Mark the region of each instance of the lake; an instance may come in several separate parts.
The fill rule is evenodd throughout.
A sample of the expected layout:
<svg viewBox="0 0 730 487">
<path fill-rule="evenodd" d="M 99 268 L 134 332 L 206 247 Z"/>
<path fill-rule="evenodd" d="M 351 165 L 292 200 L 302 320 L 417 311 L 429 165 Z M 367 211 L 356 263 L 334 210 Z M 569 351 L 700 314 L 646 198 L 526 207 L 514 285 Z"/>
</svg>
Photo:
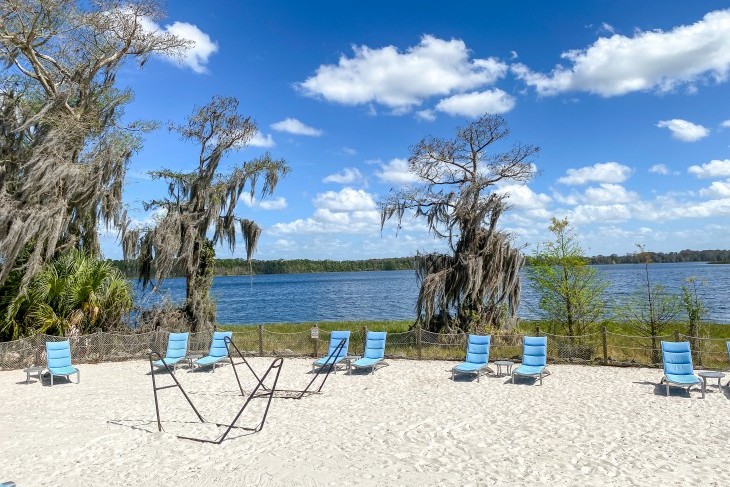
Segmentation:
<svg viewBox="0 0 730 487">
<path fill-rule="evenodd" d="M 414 271 L 376 271 L 308 274 L 285 274 L 246 276 L 223 276 L 214 278 L 212 292 L 217 304 L 217 321 L 222 324 L 260 324 L 264 323 L 360 320 L 409 320 L 415 318 L 415 304 L 418 291 L 418 284 Z M 704 284 L 698 290 L 709 310 L 706 320 L 719 323 L 730 323 L 730 265 L 712 265 L 705 263 L 685 263 L 663 264 L 651 264 L 650 270 L 653 281 L 678 292 L 688 277 L 695 277 Z M 609 282 L 607 296 L 608 300 L 621 304 L 641 283 L 644 270 L 643 265 L 629 264 L 595 266 Z M 523 293 L 519 316 L 524 319 L 539 318 L 535 308 L 537 301 L 523 273 Z M 185 281 L 182 277 L 164 281 L 162 292 L 178 303 L 185 296 Z M 146 305 L 157 300 L 158 296 L 140 292 L 136 289 L 136 304 Z"/>
</svg>

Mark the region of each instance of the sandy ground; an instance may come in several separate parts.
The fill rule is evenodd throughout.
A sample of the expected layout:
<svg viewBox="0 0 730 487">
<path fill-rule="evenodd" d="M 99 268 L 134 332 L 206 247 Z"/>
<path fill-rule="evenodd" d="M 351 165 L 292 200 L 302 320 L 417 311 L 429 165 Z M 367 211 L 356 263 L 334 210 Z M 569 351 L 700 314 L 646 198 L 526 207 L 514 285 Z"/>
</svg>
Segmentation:
<svg viewBox="0 0 730 487">
<path fill-rule="evenodd" d="M 214 440 L 224 429 L 211 425 L 200 425 L 177 389 L 160 391 L 164 433 L 158 433 L 148 364 L 143 361 L 81 366 L 81 385 L 62 381 L 49 388 L 47 380 L 26 385 L 22 371 L 0 372 L 0 482 L 12 480 L 20 487 L 53 486 L 223 486 L 227 485 L 304 486 L 382 485 L 397 486 L 470 486 L 493 485 L 572 486 L 729 485 L 730 391 L 712 388 L 703 401 L 699 389 L 688 395 L 677 388 L 668 399 L 657 385 L 660 370 L 554 365 L 543 386 L 509 382 L 507 378 L 483 377 L 480 383 L 470 378 L 450 381 L 451 362 L 392 361 L 373 375 L 331 375 L 321 394 L 298 400 L 274 399 L 263 431 L 253 434 L 238 428 L 221 446 L 178 439 L 175 434 L 201 435 Z M 243 403 L 230 365 L 214 372 L 178 370 L 178 377 L 206 420 L 229 422 Z M 301 390 L 311 378 L 308 359 L 286 359 L 279 386 Z M 238 424 L 251 427 L 259 423 L 265 400 L 255 399 Z M 272 359 L 253 358 L 254 369 L 262 373 Z M 246 389 L 253 388 L 252 375 L 240 368 Z M 159 380 L 164 384 L 173 382 L 163 373 Z"/>
</svg>

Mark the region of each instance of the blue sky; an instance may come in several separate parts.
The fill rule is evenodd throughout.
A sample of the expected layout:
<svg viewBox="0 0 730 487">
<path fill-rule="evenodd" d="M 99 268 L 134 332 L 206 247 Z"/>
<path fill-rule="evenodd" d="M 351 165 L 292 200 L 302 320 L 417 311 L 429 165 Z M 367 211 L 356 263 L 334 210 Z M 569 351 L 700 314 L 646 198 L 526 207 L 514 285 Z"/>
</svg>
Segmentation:
<svg viewBox="0 0 730 487">
<path fill-rule="evenodd" d="M 241 201 L 237 215 L 255 220 L 264 228 L 257 259 L 316 258 L 346 259 L 413 255 L 416 250 L 439 249 L 420 222 L 407 220 L 397 237 L 391 223 L 381 234 L 376 202 L 392 188 L 411 183 L 405 168 L 409 147 L 428 135 L 451 137 L 456 127 L 485 112 L 503 114 L 512 129 L 511 141 L 539 145 L 538 176 L 526 186 L 501 186 L 513 206 L 501 222 L 528 251 L 549 237 L 546 230 L 551 216 L 566 217 L 575 225 L 587 254 L 627 253 L 639 242 L 656 251 L 728 247 L 730 200 L 730 2 L 630 1 L 513 2 L 207 2 L 204 10 L 197 1 L 169 1 L 168 17 L 157 25 L 196 42 L 181 62 L 157 57 L 141 68 L 127 64 L 117 80 L 136 92 L 125 117 L 178 123 L 216 94 L 238 97 L 242 113 L 254 117 L 260 130 L 252 145 L 233 155 L 227 163 L 247 161 L 267 150 L 289 162 L 293 172 L 279 184 L 274 196 L 262 201 Z M 142 225 L 153 217 L 142 212 L 141 201 L 164 194 L 165 184 L 148 180 L 145 172 L 163 167 L 185 170 L 194 167 L 197 148 L 162 129 L 146 135 L 144 147 L 132 160 L 124 196 L 132 214 Z M 112 235 L 104 237 L 105 255 L 116 259 L 122 254 Z M 230 257 L 230 251 L 220 248 L 217 256 Z"/>
</svg>

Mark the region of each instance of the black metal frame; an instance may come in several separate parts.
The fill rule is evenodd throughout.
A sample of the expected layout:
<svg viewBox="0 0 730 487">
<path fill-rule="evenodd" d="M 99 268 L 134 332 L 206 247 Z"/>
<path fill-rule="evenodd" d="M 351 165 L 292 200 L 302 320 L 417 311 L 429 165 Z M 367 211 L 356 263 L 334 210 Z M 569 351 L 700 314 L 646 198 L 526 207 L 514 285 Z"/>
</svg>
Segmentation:
<svg viewBox="0 0 730 487">
<path fill-rule="evenodd" d="M 276 388 L 283 363 L 283 358 L 275 358 L 261 378 L 249 367 L 256 378 L 258 382 L 251 394 L 240 409 L 230 424 L 210 423 L 220 427 L 227 427 L 224 433 L 215 440 L 176 435 L 179 438 L 205 443 L 220 444 L 224 441 L 232 429 L 242 429 L 254 433 L 259 431 L 263 428 Z M 148 354 L 155 404 L 158 430 L 163 431 L 161 423 L 158 397 L 156 393 L 160 390 L 176 387 L 180 390 L 186 400 L 197 416 L 201 423 L 208 423 L 199 412 L 170 368 L 159 353 L 153 351 Z M 234 426 L 254 397 L 268 397 L 268 401 L 261 421 L 253 428 Z M 153 364 L 153 356 L 157 356 L 164 366 L 175 383 L 170 385 L 157 387 L 155 377 L 155 370 Z M 267 388 L 264 383 L 272 370 L 276 370 L 271 389 Z M 261 387 L 268 392 L 264 393 L 257 393 Z M 236 372 L 236 378 L 241 388 L 240 382 Z"/>
<path fill-rule="evenodd" d="M 280 389 L 263 393 L 256 394 L 258 387 L 251 393 L 251 396 L 260 397 L 266 397 L 277 392 L 282 393 L 276 398 L 291 399 L 301 399 L 306 395 L 320 393 L 330 374 L 336 365 L 332 359 L 338 356 L 343 349 L 346 343 L 346 339 L 342 339 L 334 350 L 327 357 L 326 363 L 332 361 L 332 363 L 319 368 L 304 390 L 294 390 Z M 242 397 L 246 395 L 241 383 L 236 369 L 236 365 L 245 364 L 266 392 L 268 390 L 244 356 L 229 337 L 223 337 L 229 351 L 229 356 Z M 322 380 L 322 382 L 316 390 L 309 390 L 322 373 L 322 369 L 326 367 L 327 371 Z M 234 363 L 230 348 L 231 346 L 242 360 L 239 364 Z"/>
</svg>

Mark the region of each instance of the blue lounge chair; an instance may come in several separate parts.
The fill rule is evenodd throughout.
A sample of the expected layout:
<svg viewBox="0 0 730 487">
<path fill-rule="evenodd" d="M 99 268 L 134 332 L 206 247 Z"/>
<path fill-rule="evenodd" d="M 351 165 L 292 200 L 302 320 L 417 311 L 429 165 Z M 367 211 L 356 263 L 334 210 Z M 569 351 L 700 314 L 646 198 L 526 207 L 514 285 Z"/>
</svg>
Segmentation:
<svg viewBox="0 0 730 487">
<path fill-rule="evenodd" d="M 61 376 L 68 377 L 73 374 L 77 374 L 77 383 L 80 383 L 80 371 L 72 365 L 71 360 L 70 344 L 68 340 L 54 342 L 46 342 L 47 366 L 50 376 L 52 386 L 54 382 L 54 376 Z"/>
<path fill-rule="evenodd" d="M 351 331 L 332 331 L 330 337 L 329 348 L 326 356 L 314 361 L 312 367 L 313 370 L 318 367 L 323 367 L 327 365 L 333 367 L 336 373 L 337 364 L 343 360 L 344 360 L 348 353 L 349 340 Z M 340 348 L 341 341 L 345 340 L 344 345 Z"/>
<path fill-rule="evenodd" d="M 512 372 L 512 383 L 515 383 L 515 376 L 539 377 L 540 386 L 542 384 L 542 379 L 544 375 L 550 375 L 546 369 L 547 347 L 547 337 L 537 337 L 525 336 L 523 339 L 523 349 L 522 364 Z"/>
<path fill-rule="evenodd" d="M 162 360 L 158 360 L 152 363 L 156 367 L 164 367 L 166 365 L 171 368 L 172 372 L 174 373 L 179 362 L 183 361 L 187 353 L 187 350 L 189 333 L 185 332 L 186 333 L 170 333 L 168 340 L 168 345 L 166 355 Z"/>
<path fill-rule="evenodd" d="M 456 373 L 467 374 L 476 374 L 478 383 L 483 372 L 492 372 L 488 366 L 491 338 L 491 336 L 473 335 L 469 334 L 468 339 L 466 361 L 453 367 L 452 372 L 452 379 L 453 381 Z"/>
<path fill-rule="evenodd" d="M 214 332 L 213 335 L 210 350 L 208 355 L 197 360 L 195 363 L 198 367 L 204 366 L 213 365 L 213 373 L 215 370 L 216 364 L 220 361 L 228 358 L 228 347 L 225 341 L 226 336 L 230 340 L 232 336 L 232 332 Z"/>
<path fill-rule="evenodd" d="M 377 365 L 383 361 L 387 332 L 367 332 L 365 351 L 363 357 L 352 363 L 352 367 L 359 368 L 370 368 L 373 374 Z"/>
<path fill-rule="evenodd" d="M 666 382 L 666 395 L 669 396 L 669 389 L 670 385 L 682 387 L 687 387 L 688 394 L 693 385 L 698 385 L 702 382 L 694 373 L 690 346 L 689 342 L 668 342 L 662 341 L 661 343 L 664 375 L 661 380 L 660 385 Z"/>
</svg>

